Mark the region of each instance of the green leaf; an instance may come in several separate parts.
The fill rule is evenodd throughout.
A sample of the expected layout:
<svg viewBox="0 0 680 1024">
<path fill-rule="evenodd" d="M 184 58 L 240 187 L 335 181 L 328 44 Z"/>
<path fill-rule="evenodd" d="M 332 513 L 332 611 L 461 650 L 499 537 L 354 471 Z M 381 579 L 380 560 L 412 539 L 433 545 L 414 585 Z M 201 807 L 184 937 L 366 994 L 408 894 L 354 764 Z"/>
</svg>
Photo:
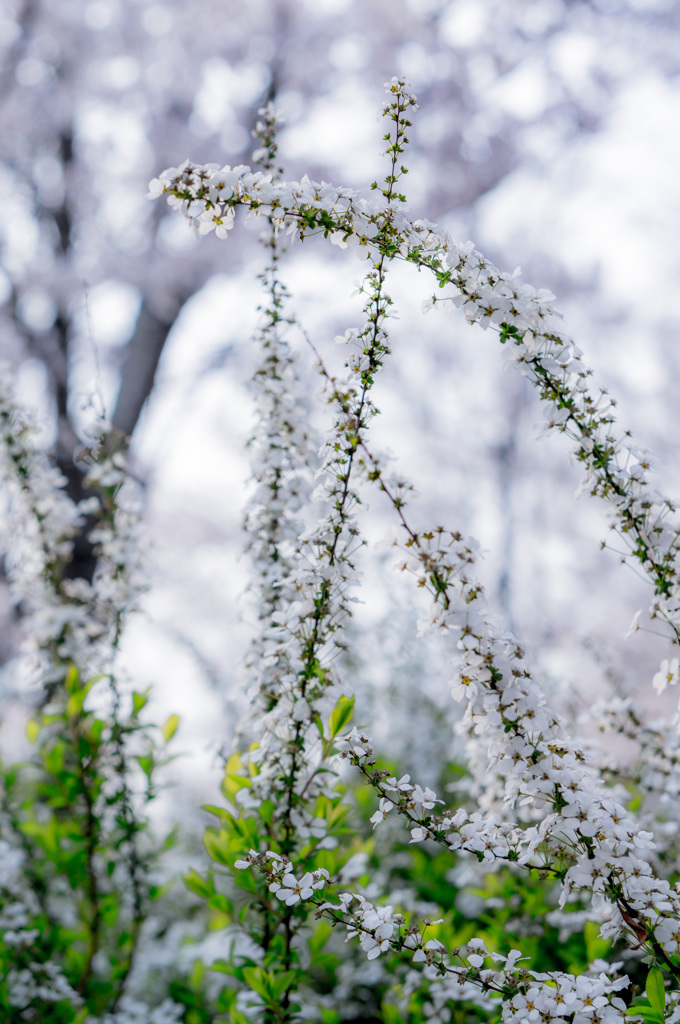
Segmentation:
<svg viewBox="0 0 680 1024">
<path fill-rule="evenodd" d="M 336 705 L 329 718 L 329 723 L 330 737 L 335 738 L 347 725 L 352 718 L 354 707 L 354 697 L 349 698 L 341 695 Z"/>
<path fill-rule="evenodd" d="M 224 865 L 232 865 L 233 859 L 228 834 L 223 830 L 219 830 L 208 828 L 204 834 L 203 839 L 206 850 L 209 856 L 214 860 Z"/>
<path fill-rule="evenodd" d="M 385 1024 L 400 1024 L 401 1020 L 402 1020 L 400 1012 L 397 1007 L 384 1001 L 381 1006 L 382 1019 Z"/>
<path fill-rule="evenodd" d="M 211 878 L 205 879 L 192 868 L 188 872 L 182 875 L 183 880 L 188 889 L 203 898 L 208 899 L 214 892 L 214 888 Z"/>
<path fill-rule="evenodd" d="M 73 693 L 79 688 L 79 673 L 77 668 L 75 665 L 71 665 L 68 670 L 65 680 L 65 685 L 68 692 Z"/>
<path fill-rule="evenodd" d="M 663 1018 L 665 1007 L 666 997 L 663 974 L 659 968 L 653 967 L 649 972 L 646 982 L 646 991 L 651 1007 Z"/>
<path fill-rule="evenodd" d="M 294 987 L 296 979 L 296 972 L 291 970 L 269 974 L 270 982 L 270 987 L 272 994 L 272 1002 L 278 1002 L 285 993 Z"/>
<path fill-rule="evenodd" d="M 225 773 L 221 788 L 226 799 L 232 802 L 236 794 L 240 789 L 250 785 L 250 780 L 247 775 L 241 774 L 244 770 L 243 764 L 238 754 L 233 754 L 228 760 L 225 767 Z"/>
<path fill-rule="evenodd" d="M 231 963 L 222 958 L 218 958 L 210 964 L 210 970 L 216 971 L 230 975 L 235 975 L 237 968 Z"/>
<path fill-rule="evenodd" d="M 243 967 L 243 974 L 245 981 L 249 987 L 267 1001 L 269 996 L 269 989 L 267 984 L 268 978 L 267 972 L 259 967 Z"/>
<path fill-rule="evenodd" d="M 208 804 L 200 804 L 200 810 L 204 811 L 219 818 L 225 813 L 225 809 L 216 805 Z"/>
<path fill-rule="evenodd" d="M 265 799 L 261 804 L 259 810 L 259 815 L 264 822 L 267 823 L 271 820 L 276 809 L 275 805 L 271 800 Z"/>
<path fill-rule="evenodd" d="M 223 893 L 216 893 L 208 899 L 208 906 L 213 910 L 217 911 L 229 919 L 231 919 L 233 915 L 233 902 L 227 898 Z"/>
<path fill-rule="evenodd" d="M 162 727 L 162 733 L 166 744 L 173 737 L 180 723 L 180 717 L 173 713 L 166 721 Z"/>
<path fill-rule="evenodd" d="M 116 894 L 112 893 L 100 897 L 99 906 L 101 918 L 104 924 L 110 927 L 116 923 L 119 912 L 119 900 Z"/>
<path fill-rule="evenodd" d="M 332 926 L 326 919 L 320 919 L 315 925 L 314 930 L 308 940 L 308 947 L 313 960 L 316 955 L 321 953 L 326 942 L 332 931 Z"/>
<path fill-rule="evenodd" d="M 627 1015 L 641 1017 L 650 1024 L 663 1024 L 665 1018 L 650 1006 L 638 1006 L 636 1007 L 631 1007 L 625 1011 Z"/>
<path fill-rule="evenodd" d="M 650 1005 L 646 1001 L 640 1001 L 632 1005 L 624 1012 L 630 1016 L 636 1016 L 641 1017 L 650 1024 L 663 1024 L 664 1019 L 664 1015 Z"/>
<path fill-rule="evenodd" d="M 285 971 L 276 971 L 268 972 L 259 966 L 249 967 L 243 967 L 243 976 L 246 983 L 251 989 L 262 997 L 267 1005 L 271 1007 L 278 1007 L 285 993 L 291 990 L 294 986 L 296 978 L 296 972 L 291 970 Z"/>
<path fill-rule="evenodd" d="M 319 733 L 321 739 L 323 740 L 323 723 L 321 717 L 316 710 L 312 712 L 311 721 L 316 727 Z"/>
<path fill-rule="evenodd" d="M 229 1017 L 229 1024 L 250 1024 L 250 1019 L 246 1015 L 235 1009 L 231 1009 Z"/>
<path fill-rule="evenodd" d="M 44 758 L 45 766 L 50 773 L 57 776 L 61 771 L 64 761 L 64 748 L 62 743 L 58 741 L 52 749 L 47 752 Z"/>
<path fill-rule="evenodd" d="M 26 737 L 31 744 L 35 743 L 40 732 L 40 723 L 34 719 L 29 719 L 26 725 Z"/>
<path fill-rule="evenodd" d="M 132 698 L 133 696 L 133 715 L 137 715 L 145 706 L 148 703 L 149 697 L 148 691 L 143 693 L 133 691 Z"/>
</svg>

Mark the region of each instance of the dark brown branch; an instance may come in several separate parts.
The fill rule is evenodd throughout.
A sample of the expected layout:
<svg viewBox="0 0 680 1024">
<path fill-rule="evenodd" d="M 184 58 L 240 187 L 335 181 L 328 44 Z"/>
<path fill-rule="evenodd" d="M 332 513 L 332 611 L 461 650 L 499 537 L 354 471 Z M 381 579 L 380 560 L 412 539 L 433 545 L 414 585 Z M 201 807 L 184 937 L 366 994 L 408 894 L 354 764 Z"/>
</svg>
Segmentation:
<svg viewBox="0 0 680 1024">
<path fill-rule="evenodd" d="M 132 434 L 139 419 L 143 407 L 153 387 L 158 366 L 165 343 L 176 318 L 166 318 L 155 312 L 145 299 L 142 304 L 134 333 L 127 346 L 121 370 L 120 388 L 112 418 L 113 427 L 128 436 Z"/>
</svg>

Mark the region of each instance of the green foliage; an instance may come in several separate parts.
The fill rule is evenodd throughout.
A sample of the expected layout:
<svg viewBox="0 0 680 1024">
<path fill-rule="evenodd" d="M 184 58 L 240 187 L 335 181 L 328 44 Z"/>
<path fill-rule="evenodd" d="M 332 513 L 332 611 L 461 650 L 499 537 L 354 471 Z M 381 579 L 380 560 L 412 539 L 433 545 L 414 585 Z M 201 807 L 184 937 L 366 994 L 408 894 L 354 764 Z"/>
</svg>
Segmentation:
<svg viewBox="0 0 680 1024">
<path fill-rule="evenodd" d="M 32 939 L 29 951 L 0 940 L 0 1010 L 9 1015 L 13 1004 L 7 979 L 24 964 L 41 987 L 37 964 L 57 964 L 73 993 L 72 998 L 45 1001 L 45 1020 L 80 1024 L 87 1014 L 100 1013 L 117 1003 L 137 952 L 142 924 L 160 891 L 150 883 L 150 872 L 160 853 L 149 832 L 145 808 L 156 793 L 155 773 L 165 760 L 155 749 L 152 727 L 139 721 L 149 696 L 133 695 L 127 713 L 122 713 L 117 695 L 113 714 L 104 710 L 115 684 L 110 677 L 101 676 L 83 680 L 73 664 L 43 711 L 29 719 L 25 733 L 34 750 L 30 759 L 2 769 L 1 822 L 3 835 L 18 844 L 23 854 L 23 875 L 34 897 L 33 910 L 21 926 Z M 8 889 L 1 894 L 11 904 L 19 895 Z M 35 996 L 30 1003 L 38 1014 L 42 998 Z M 144 774 L 134 777 L 133 764 L 138 763 Z"/>
<path fill-rule="evenodd" d="M 665 1018 L 666 996 L 665 985 L 662 972 L 656 966 L 648 972 L 645 989 L 647 998 L 637 997 L 628 1009 L 626 1014 L 635 1018 L 640 1018 L 648 1024 L 663 1024 Z"/>
<path fill-rule="evenodd" d="M 178 715 L 174 714 L 169 717 L 163 725 L 161 730 L 166 744 L 170 741 L 175 734 L 180 723 L 180 719 Z"/>
<path fill-rule="evenodd" d="M 331 739 L 335 739 L 339 735 L 346 729 L 353 716 L 355 697 L 348 698 L 341 696 L 329 717 L 329 734 Z"/>
</svg>

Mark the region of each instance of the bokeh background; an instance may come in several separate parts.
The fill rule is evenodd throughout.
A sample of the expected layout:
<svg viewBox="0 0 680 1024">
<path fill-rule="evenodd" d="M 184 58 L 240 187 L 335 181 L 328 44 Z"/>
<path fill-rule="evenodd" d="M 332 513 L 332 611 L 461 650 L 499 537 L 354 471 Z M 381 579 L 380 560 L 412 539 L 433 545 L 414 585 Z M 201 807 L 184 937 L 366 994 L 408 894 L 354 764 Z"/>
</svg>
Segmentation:
<svg viewBox="0 0 680 1024">
<path fill-rule="evenodd" d="M 241 521 L 250 478 L 246 442 L 253 424 L 249 387 L 263 254 L 257 224 L 240 222 L 228 241 L 195 238 L 178 214 L 145 198 L 149 178 L 181 160 L 250 163 L 257 110 L 271 98 L 283 113 L 279 155 L 287 177 L 309 176 L 364 190 L 388 169 L 381 153 L 383 83 L 395 74 L 408 77 L 420 102 L 406 159 L 409 208 L 473 242 L 504 270 L 520 265 L 532 284 L 551 289 L 597 380 L 618 397 L 621 423 L 657 455 L 659 489 L 680 496 L 680 319 L 678 313 L 680 202 L 680 6 L 676 0 L 58 0 L 4 0 L 0 13 L 0 356 L 76 497 L 83 485 L 73 454 L 102 414 L 132 438 L 131 461 L 147 500 L 149 590 L 127 632 L 123 670 L 138 689 L 153 684 L 159 718 L 171 709 L 183 716 L 177 776 L 186 805 L 211 797 L 219 772 L 219 750 L 228 746 L 245 703 L 243 661 L 253 623 Z M 528 648 L 554 699 L 575 713 L 587 712 L 595 695 L 646 690 L 667 648 L 663 638 L 644 630 L 623 641 L 634 612 L 648 604 L 647 587 L 599 545 L 609 534 L 600 508 L 577 493 L 580 475 L 563 437 L 540 438 L 543 417 L 537 398 L 520 376 L 506 369 L 498 340 L 454 315 L 420 314 L 431 283 L 410 268 L 395 266 L 388 285 L 401 318 L 393 322 L 393 356 L 376 390 L 375 448 L 391 451 L 420 494 L 411 511 L 417 525 L 440 523 L 476 535 L 486 553 L 484 577 L 493 604 Z M 451 750 L 446 655 L 435 645 L 415 646 L 417 610 L 382 538 L 390 529 L 389 510 L 367 495 L 364 604 L 358 605 L 346 674 L 385 749 L 425 773 Z M 364 265 L 319 239 L 290 249 L 283 272 L 304 329 L 334 366 L 341 354 L 333 339 L 360 322 L 360 300 L 351 296 Z M 20 671 L 21 609 L 14 608 L 1 580 L 4 744 L 17 746 L 22 710 L 32 698 Z M 320 390 L 304 340 L 293 332 L 312 398 Z M 78 572 L 92 572 L 87 551 Z M 318 430 L 328 426 L 318 402 Z"/>
</svg>

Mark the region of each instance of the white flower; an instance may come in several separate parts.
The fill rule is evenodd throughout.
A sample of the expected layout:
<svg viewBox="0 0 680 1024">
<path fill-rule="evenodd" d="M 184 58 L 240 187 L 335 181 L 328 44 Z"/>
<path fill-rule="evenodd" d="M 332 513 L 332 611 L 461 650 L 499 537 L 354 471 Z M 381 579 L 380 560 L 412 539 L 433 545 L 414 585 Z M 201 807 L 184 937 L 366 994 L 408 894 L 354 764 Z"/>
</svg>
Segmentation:
<svg viewBox="0 0 680 1024">
<path fill-rule="evenodd" d="M 387 815 L 395 806 L 393 802 L 387 798 L 381 797 L 379 803 L 379 809 L 371 816 L 370 821 L 373 823 L 374 827 L 385 819 Z"/>
<path fill-rule="evenodd" d="M 302 900 L 308 899 L 313 893 L 313 888 L 311 884 L 313 877 L 308 871 L 302 878 L 299 884 L 294 875 L 288 873 L 283 876 L 282 883 L 274 882 L 269 887 L 270 891 L 274 892 L 277 898 L 286 903 L 287 906 L 291 906 Z"/>
<path fill-rule="evenodd" d="M 419 785 L 415 785 L 412 794 L 412 800 L 417 804 L 421 804 L 424 809 L 433 809 L 436 803 L 443 803 L 443 801 L 437 799 L 435 792 L 428 787 L 423 790 Z"/>
<path fill-rule="evenodd" d="M 660 669 L 654 677 L 652 684 L 657 693 L 661 694 L 668 685 L 676 685 L 680 678 L 680 659 L 675 658 L 671 659 L 664 659 L 661 663 Z"/>
<path fill-rule="evenodd" d="M 475 968 L 479 968 L 483 966 L 485 959 L 490 955 L 482 939 L 474 938 L 468 941 L 468 954 L 467 959 L 470 965 Z"/>
<path fill-rule="evenodd" d="M 153 178 L 149 184 L 149 190 L 146 195 L 146 198 L 152 200 L 157 198 L 163 194 L 167 185 L 169 184 L 169 181 L 164 178 Z"/>
<path fill-rule="evenodd" d="M 627 640 L 633 633 L 637 632 L 640 628 L 639 622 L 642 612 L 640 609 L 635 614 L 631 623 L 628 630 L 624 636 Z"/>
<path fill-rule="evenodd" d="M 654 929 L 654 934 L 656 939 L 660 942 L 667 953 L 677 954 L 680 949 L 680 922 L 676 919 L 663 919 Z"/>
</svg>

